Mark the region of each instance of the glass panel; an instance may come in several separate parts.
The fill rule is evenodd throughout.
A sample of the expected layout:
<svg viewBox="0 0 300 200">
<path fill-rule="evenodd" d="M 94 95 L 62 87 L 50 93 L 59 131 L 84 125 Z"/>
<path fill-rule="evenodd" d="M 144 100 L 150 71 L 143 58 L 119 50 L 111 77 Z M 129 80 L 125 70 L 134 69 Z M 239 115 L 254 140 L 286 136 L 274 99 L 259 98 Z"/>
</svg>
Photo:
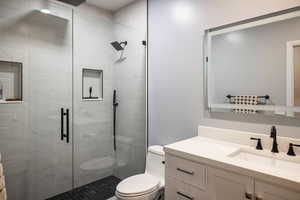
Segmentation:
<svg viewBox="0 0 300 200">
<path fill-rule="evenodd" d="M 0 67 L 5 63 L 12 63 L 14 69 L 3 75 L 0 69 L 0 150 L 6 178 L 8 200 L 32 200 L 84 198 L 91 188 L 96 188 L 96 199 L 106 199 L 114 195 L 116 185 L 124 178 L 139 173 L 143 173 L 145 169 L 146 143 L 146 11 L 146 1 L 137 1 L 112 12 L 85 3 L 74 10 L 54 1 L 32 0 L 0 0 Z M 94 187 L 85 187 L 90 183 L 96 183 Z M 68 127 L 69 133 L 69 143 L 66 137 Z M 88 69 L 88 74 L 83 74 L 84 69 Z M 80 186 L 85 186 L 83 191 Z"/>
<path fill-rule="evenodd" d="M 144 173 L 145 167 L 146 145 L 146 48 L 145 43 L 147 28 L 147 16 L 146 1 L 136 1 L 113 12 L 108 12 L 100 8 L 85 7 L 80 11 L 75 11 L 74 18 L 74 149 L 75 187 L 81 187 L 89 184 L 96 185 L 99 199 L 105 199 L 114 194 L 116 184 L 122 179 L 135 174 Z M 103 78 L 103 100 L 82 100 L 82 89 L 89 89 L 83 84 L 82 75 L 83 69 L 101 70 Z M 110 189 L 105 189 L 104 185 Z"/>
<path fill-rule="evenodd" d="M 128 41 L 128 46 L 124 53 L 123 58 L 119 59 L 119 53 L 115 52 L 118 62 L 114 62 L 115 76 L 114 84 L 117 92 L 117 97 L 119 104 L 117 110 L 116 132 L 117 138 L 116 159 L 117 163 L 117 167 L 115 172 L 116 176 L 122 179 L 140 173 L 144 173 L 145 168 L 146 144 L 146 46 L 143 45 L 142 41 L 144 41 L 146 37 L 146 10 L 145 15 L 139 16 L 144 27 L 136 26 L 130 26 L 123 21 L 118 21 L 115 23 L 114 30 L 115 36 L 117 41 Z M 145 21 L 142 20 L 144 16 Z"/>
<path fill-rule="evenodd" d="M 109 17 L 112 16 L 100 9 L 99 10 L 92 7 L 84 7 L 83 9 L 74 13 L 74 103 L 74 151 L 75 188 L 100 180 L 113 174 L 114 166 L 114 155 L 113 148 L 112 125 L 113 112 L 112 107 L 113 77 L 113 73 L 110 42 L 112 41 L 112 24 Z M 86 87 L 82 88 L 85 81 L 82 80 L 83 76 L 83 69 L 95 70 L 101 70 L 103 78 L 103 98 L 91 100 L 82 99 L 82 92 Z"/>
<path fill-rule="evenodd" d="M 22 72 L 23 102 L 9 102 L 5 104 L 0 104 L 0 148 L 6 181 L 6 189 L 9 200 L 43 200 L 72 189 L 72 111 L 72 10 L 57 4 L 47 4 L 50 14 L 45 14 L 40 12 L 44 5 L 40 1 L 0 0 L 0 60 L 5 61 L 21 63 L 23 68 Z M 66 139 L 61 140 L 61 108 L 70 110 L 69 124 L 70 142 L 66 144 Z M 64 132 L 66 134 L 66 115 L 65 117 Z"/>
</svg>

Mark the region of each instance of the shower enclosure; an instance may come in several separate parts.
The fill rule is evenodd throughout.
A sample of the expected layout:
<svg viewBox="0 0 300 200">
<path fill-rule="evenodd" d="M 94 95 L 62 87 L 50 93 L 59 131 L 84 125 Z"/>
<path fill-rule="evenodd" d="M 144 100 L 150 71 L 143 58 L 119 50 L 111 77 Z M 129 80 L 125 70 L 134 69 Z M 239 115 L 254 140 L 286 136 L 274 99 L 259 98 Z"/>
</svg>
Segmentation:
<svg viewBox="0 0 300 200">
<path fill-rule="evenodd" d="M 108 199 L 119 180 L 138 173 L 142 173 L 145 167 L 146 145 L 146 46 L 142 44 L 146 39 L 147 28 L 146 15 L 146 0 L 138 0 L 116 11 L 109 11 L 87 4 L 83 4 L 75 8 L 57 1 L 27 0 L 0 0 L 0 76 L 1 88 L 0 111 L 0 144 L 1 162 L 4 167 L 8 200 L 72 199 L 74 195 L 78 199 Z M 118 51 L 110 44 L 115 41 L 127 43 Z M 93 191 L 87 191 L 91 187 Z"/>
</svg>

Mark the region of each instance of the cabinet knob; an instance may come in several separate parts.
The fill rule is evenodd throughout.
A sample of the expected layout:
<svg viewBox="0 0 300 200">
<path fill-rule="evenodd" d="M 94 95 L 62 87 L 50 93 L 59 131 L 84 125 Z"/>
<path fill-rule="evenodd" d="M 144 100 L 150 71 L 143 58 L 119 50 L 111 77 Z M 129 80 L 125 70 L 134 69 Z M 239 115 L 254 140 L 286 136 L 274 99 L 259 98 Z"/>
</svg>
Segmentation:
<svg viewBox="0 0 300 200">
<path fill-rule="evenodd" d="M 254 196 L 250 193 L 247 193 L 246 191 L 245 195 L 246 199 L 248 199 L 252 200 L 252 196 Z"/>
</svg>

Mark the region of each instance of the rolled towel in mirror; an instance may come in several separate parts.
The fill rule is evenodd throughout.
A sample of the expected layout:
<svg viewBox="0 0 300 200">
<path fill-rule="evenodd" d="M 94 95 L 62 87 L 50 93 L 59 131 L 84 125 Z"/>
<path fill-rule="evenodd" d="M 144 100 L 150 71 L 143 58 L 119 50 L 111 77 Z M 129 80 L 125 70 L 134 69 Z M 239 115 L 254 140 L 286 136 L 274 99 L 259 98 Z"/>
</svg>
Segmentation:
<svg viewBox="0 0 300 200">
<path fill-rule="evenodd" d="M 3 166 L 0 162 L 0 177 L 4 175 L 4 171 L 3 173 L 4 169 L 3 171 Z"/>
<path fill-rule="evenodd" d="M 5 178 L 6 177 L 2 176 L 0 178 L 0 190 L 1 192 L 4 188 L 5 190 Z"/>
<path fill-rule="evenodd" d="M 7 200 L 7 195 L 6 188 L 5 188 L 1 190 L 0 191 L 0 200 Z"/>
</svg>

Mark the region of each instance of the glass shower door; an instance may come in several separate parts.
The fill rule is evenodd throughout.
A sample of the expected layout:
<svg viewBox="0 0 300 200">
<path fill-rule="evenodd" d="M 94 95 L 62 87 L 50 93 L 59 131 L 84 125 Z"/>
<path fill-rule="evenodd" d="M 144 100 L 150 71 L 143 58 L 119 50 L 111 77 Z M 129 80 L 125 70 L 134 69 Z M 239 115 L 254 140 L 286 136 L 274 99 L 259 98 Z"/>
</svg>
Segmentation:
<svg viewBox="0 0 300 200">
<path fill-rule="evenodd" d="M 30 194 L 34 195 L 28 199 L 36 199 L 34 200 L 45 199 L 63 193 L 72 189 L 72 118 L 71 83 L 69 78 L 56 74 L 57 76 L 55 82 L 45 77 L 42 78 L 45 84 L 33 85 L 34 93 L 41 95 L 39 97 L 35 96 L 29 110 L 30 114 L 30 125 L 29 132 L 31 140 L 29 143 L 30 158 L 28 164 L 29 172 Z M 55 73 L 49 71 L 49 73 L 55 74 Z M 64 70 L 68 70 L 66 67 Z"/>
<path fill-rule="evenodd" d="M 44 71 L 37 73 L 33 73 L 30 81 L 40 83 L 31 85 L 32 90 L 29 108 L 29 116 L 30 123 L 29 132 L 31 140 L 29 144 L 30 159 L 28 164 L 29 170 L 30 194 L 34 196 L 28 198 L 37 200 L 44 199 L 66 192 L 72 189 L 72 80 L 70 75 L 72 71 L 71 65 L 67 64 L 68 59 L 67 57 L 64 64 L 58 64 L 54 67 L 46 63 Z M 51 59 L 48 57 L 45 59 Z"/>
<path fill-rule="evenodd" d="M 66 192 L 72 190 L 73 185 L 72 142 L 72 74 L 73 70 L 72 63 L 72 9 L 60 5 L 52 4 L 52 13 L 62 13 L 62 15 L 46 15 L 39 12 L 32 21 L 32 24 L 45 26 L 41 29 L 31 29 L 32 32 L 31 41 L 34 41 L 31 46 L 29 55 L 32 56 L 30 60 L 29 83 L 29 132 L 31 140 L 29 143 L 29 151 L 30 158 L 28 163 L 29 173 L 29 199 L 33 200 L 51 199 L 55 196 Z M 43 35 L 43 42 L 37 41 L 36 32 Z"/>
<path fill-rule="evenodd" d="M 73 183 L 72 156 L 72 19 L 72 9 L 56 4 L 49 4 L 50 14 L 45 14 L 39 11 L 43 8 L 41 1 L 10 1 L 0 0 L 0 61 L 5 61 L 0 63 L 0 78 L 6 81 L 2 88 L 6 93 L 0 104 L 0 149 L 6 182 L 7 195 L 9 200 L 44 200 L 72 189 Z M 6 63 L 18 63 L 22 68 L 21 88 L 22 100 L 18 99 L 14 102 L 5 99 L 11 98 L 9 91 L 13 92 L 14 80 L 17 76 L 10 75 L 11 70 L 5 70 L 11 66 Z M 67 142 L 67 134 L 69 134 L 69 139 Z"/>
</svg>

